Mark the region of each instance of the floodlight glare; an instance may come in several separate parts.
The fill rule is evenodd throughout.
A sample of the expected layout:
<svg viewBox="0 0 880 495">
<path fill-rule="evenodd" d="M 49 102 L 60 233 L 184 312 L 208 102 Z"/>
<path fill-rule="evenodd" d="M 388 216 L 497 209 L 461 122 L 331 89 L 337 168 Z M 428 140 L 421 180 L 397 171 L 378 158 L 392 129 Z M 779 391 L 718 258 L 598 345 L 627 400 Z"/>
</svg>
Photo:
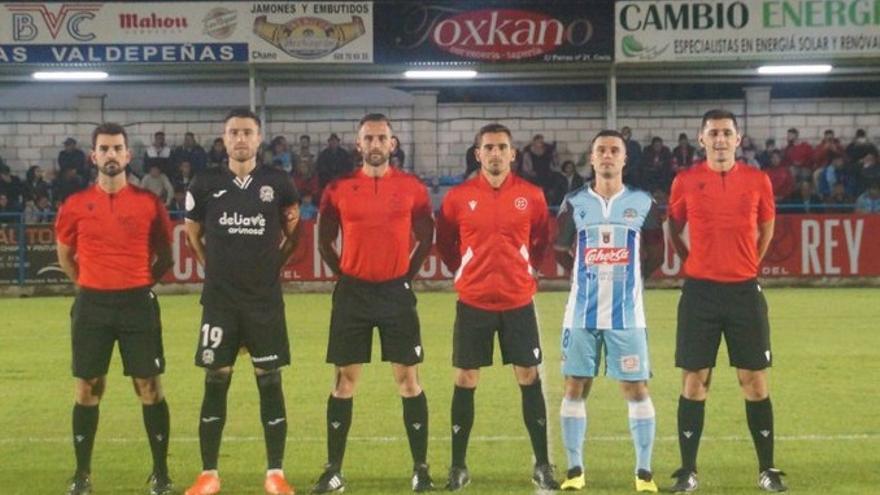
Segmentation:
<svg viewBox="0 0 880 495">
<path fill-rule="evenodd" d="M 796 75 L 819 74 L 831 73 L 832 65 L 826 64 L 817 64 L 815 65 L 765 65 L 758 68 L 758 73 L 762 75 Z"/>
<path fill-rule="evenodd" d="M 404 76 L 408 79 L 471 79 L 476 77 L 478 73 L 474 70 L 409 70 L 404 72 Z"/>
<path fill-rule="evenodd" d="M 99 71 L 41 71 L 32 73 L 33 79 L 51 81 L 81 81 L 102 80 L 108 78 L 109 74 L 107 72 Z"/>
</svg>

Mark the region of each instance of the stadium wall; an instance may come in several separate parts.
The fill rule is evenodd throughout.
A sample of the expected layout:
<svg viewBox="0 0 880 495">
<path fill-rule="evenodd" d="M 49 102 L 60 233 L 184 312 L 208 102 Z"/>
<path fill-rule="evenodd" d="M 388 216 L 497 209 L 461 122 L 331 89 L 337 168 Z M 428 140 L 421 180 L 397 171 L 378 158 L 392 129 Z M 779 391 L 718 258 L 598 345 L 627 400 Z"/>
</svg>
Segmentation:
<svg viewBox="0 0 880 495">
<path fill-rule="evenodd" d="M 416 172 L 427 175 L 450 175 L 460 173 L 464 166 L 464 152 L 471 144 L 475 131 L 487 122 L 500 121 L 510 126 L 519 145 L 524 145 L 532 135 L 540 133 L 549 141 L 557 141 L 561 159 L 577 159 L 585 150 L 585 144 L 605 123 L 604 103 L 590 103 L 436 104 L 436 98 L 415 96 L 415 103 L 377 106 L 277 106 L 268 110 L 266 135 L 282 134 L 291 139 L 303 134 L 311 135 L 313 147 L 323 146 L 330 133 L 338 133 L 347 146 L 354 142 L 354 123 L 367 111 L 382 111 L 392 118 L 409 161 L 415 159 Z M 7 100 L 0 110 L 0 156 L 21 175 L 31 165 L 52 166 L 65 138 L 73 136 L 87 149 L 93 123 L 101 119 L 127 124 L 137 166 L 144 147 L 150 143 L 154 132 L 164 130 L 171 145 L 181 144 L 185 132 L 193 132 L 206 149 L 222 129 L 220 122 L 227 108 L 190 108 L 160 109 L 162 98 L 158 96 L 152 108 L 102 108 L 101 97 L 84 96 L 77 99 L 76 108 L 56 109 L 14 109 Z M 849 143 L 858 127 L 866 129 L 872 141 L 880 143 L 880 99 L 856 98 L 830 99 L 778 99 L 769 101 L 769 107 L 756 111 L 751 105 L 747 116 L 745 100 L 621 102 L 618 107 L 618 124 L 632 128 L 634 137 L 646 146 L 652 136 L 660 136 L 668 143 L 674 143 L 681 131 L 694 138 L 702 113 L 708 108 L 725 107 L 742 116 L 746 131 L 761 147 L 764 139 L 772 137 L 783 143 L 787 128 L 797 127 L 803 139 L 816 144 L 825 129 L 833 129 L 844 143 Z"/>
</svg>

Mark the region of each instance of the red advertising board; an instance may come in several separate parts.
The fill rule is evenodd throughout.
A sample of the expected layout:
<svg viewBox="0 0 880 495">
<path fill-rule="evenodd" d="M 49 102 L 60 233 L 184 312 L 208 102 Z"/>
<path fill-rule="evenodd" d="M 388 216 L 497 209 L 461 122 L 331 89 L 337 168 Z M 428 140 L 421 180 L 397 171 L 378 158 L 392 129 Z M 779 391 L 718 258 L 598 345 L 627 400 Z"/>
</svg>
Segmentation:
<svg viewBox="0 0 880 495">
<path fill-rule="evenodd" d="M 777 221 L 773 242 L 761 268 L 761 277 L 835 277 L 880 276 L 880 215 L 779 215 Z M 291 263 L 282 271 L 282 280 L 290 282 L 324 281 L 333 280 L 332 274 L 322 262 L 317 247 L 315 222 L 305 222 L 301 243 Z M 164 282 L 193 283 L 202 281 L 203 272 L 186 245 L 183 223 L 174 228 L 174 245 L 175 265 L 165 278 Z M 445 280 L 453 278 L 451 274 L 433 251 L 420 272 L 420 279 Z M 672 252 L 671 243 L 667 243 L 665 261 L 653 278 L 676 278 L 680 276 L 681 260 Z M 565 273 L 550 256 L 546 256 L 541 268 L 542 277 L 552 279 L 565 279 Z"/>
</svg>

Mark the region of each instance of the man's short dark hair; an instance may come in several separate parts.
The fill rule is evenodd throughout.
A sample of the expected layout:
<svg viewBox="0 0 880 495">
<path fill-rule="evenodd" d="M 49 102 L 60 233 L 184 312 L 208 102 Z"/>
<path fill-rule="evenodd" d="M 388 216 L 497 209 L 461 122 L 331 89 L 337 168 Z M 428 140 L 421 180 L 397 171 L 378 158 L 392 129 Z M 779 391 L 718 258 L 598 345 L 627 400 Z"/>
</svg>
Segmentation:
<svg viewBox="0 0 880 495">
<path fill-rule="evenodd" d="M 158 131 L 154 133 L 154 137 L 157 136 L 165 136 L 165 132 L 163 131 Z"/>
<path fill-rule="evenodd" d="M 261 127 L 261 121 L 259 117 L 253 112 L 249 109 L 245 108 L 234 108 L 228 112 L 224 120 L 224 126 L 230 119 L 237 118 L 245 118 L 252 119 L 257 125 L 258 129 L 262 128 Z"/>
<path fill-rule="evenodd" d="M 98 135 L 122 135 L 123 137 L 125 146 L 128 147 L 128 142 L 126 130 L 121 125 L 114 123 L 104 123 L 97 126 L 92 133 L 92 143 L 93 149 L 96 145 Z"/>
<path fill-rule="evenodd" d="M 713 109 L 708 111 L 703 115 L 700 128 L 701 130 L 705 127 L 707 122 L 711 120 L 724 120 L 728 119 L 732 121 L 736 130 L 738 130 L 738 125 L 736 117 L 733 113 L 727 110 L 719 109 Z"/>
<path fill-rule="evenodd" d="M 792 133 L 798 135 L 799 135 L 799 133 L 798 129 L 794 128 L 789 128 L 787 131 L 787 133 Z"/>
<path fill-rule="evenodd" d="M 505 126 L 499 123 L 492 123 L 481 127 L 477 134 L 478 142 L 482 143 L 481 142 L 483 135 L 490 133 L 502 133 L 506 134 L 511 142 L 512 144 L 512 134 L 510 130 Z"/>
<path fill-rule="evenodd" d="M 610 129 L 605 129 L 598 132 L 591 141 L 590 146 L 590 150 L 591 154 L 595 143 L 599 138 L 606 137 L 614 137 L 620 139 L 624 146 L 624 151 L 626 147 L 626 141 L 622 133 L 616 130 Z"/>
<path fill-rule="evenodd" d="M 855 132 L 855 137 L 866 137 L 866 131 L 863 129 L 857 129 L 856 134 Z"/>
<path fill-rule="evenodd" d="M 383 122 L 387 124 L 389 129 L 393 129 L 391 123 L 388 117 L 381 113 L 369 113 L 360 119 L 359 123 L 357 127 L 358 133 L 365 123 L 370 122 Z"/>
</svg>

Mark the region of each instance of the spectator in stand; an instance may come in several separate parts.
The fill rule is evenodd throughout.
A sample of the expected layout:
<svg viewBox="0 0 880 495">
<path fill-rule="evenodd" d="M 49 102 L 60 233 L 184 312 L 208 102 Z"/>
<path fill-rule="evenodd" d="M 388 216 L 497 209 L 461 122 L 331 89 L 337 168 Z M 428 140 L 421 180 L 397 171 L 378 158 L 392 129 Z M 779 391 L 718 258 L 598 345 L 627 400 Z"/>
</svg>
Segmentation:
<svg viewBox="0 0 880 495">
<path fill-rule="evenodd" d="M 406 168 L 405 157 L 405 152 L 402 150 L 398 136 L 391 136 L 392 145 L 392 149 L 389 161 L 391 166 L 408 172 L 412 172 L 411 168 Z"/>
<path fill-rule="evenodd" d="M 799 139 L 799 131 L 795 128 L 790 128 L 787 132 L 787 139 L 788 143 L 783 153 L 783 165 L 792 167 L 791 171 L 795 178 L 799 181 L 811 176 L 814 166 L 814 149 L 807 143 Z"/>
<path fill-rule="evenodd" d="M 316 158 L 311 149 L 311 139 L 309 135 L 301 135 L 299 139 L 299 147 L 294 156 L 296 164 L 306 161 L 311 168 L 311 173 L 314 174 L 314 167 Z"/>
<path fill-rule="evenodd" d="M 757 160 L 757 150 L 753 145 L 752 147 L 746 148 L 742 150 L 742 156 L 738 158 L 742 161 L 742 162 L 759 170 L 761 169 L 761 164 Z"/>
<path fill-rule="evenodd" d="M 26 224 L 51 223 L 54 218 L 54 213 L 51 202 L 48 196 L 43 194 L 35 196 L 35 198 L 26 202 L 24 213 L 24 220 Z"/>
<path fill-rule="evenodd" d="M 524 148 L 522 153 L 523 159 L 521 170 L 522 177 L 542 187 L 552 187 L 556 179 L 551 176 L 551 172 L 558 170 L 558 158 L 555 143 L 551 144 L 545 142 L 543 135 L 539 134 L 533 136 L 531 143 Z"/>
<path fill-rule="evenodd" d="M 268 152 L 268 154 L 264 154 L 263 163 L 279 168 L 288 174 L 293 174 L 293 156 L 290 151 L 288 143 L 285 137 L 279 135 L 272 139 Z"/>
<path fill-rule="evenodd" d="M 167 175 L 162 172 L 158 164 L 153 163 L 149 167 L 148 172 L 141 180 L 140 187 L 149 191 L 159 197 L 167 208 L 170 204 L 174 195 L 174 188 Z"/>
<path fill-rule="evenodd" d="M 867 190 L 856 199 L 855 212 L 864 214 L 871 213 L 880 213 L 880 181 L 875 180 L 869 184 Z"/>
<path fill-rule="evenodd" d="M 545 201 L 549 207 L 558 207 L 562 202 L 568 192 L 568 182 L 563 174 L 551 170 L 547 175 L 542 178 L 540 185 L 544 193 Z"/>
<path fill-rule="evenodd" d="M 880 180 L 880 164 L 878 164 L 878 155 L 877 151 L 868 151 L 861 160 L 858 169 L 857 183 L 858 181 L 857 193 L 859 194 L 865 191 L 869 185 L 879 180 Z"/>
<path fill-rule="evenodd" d="M 845 150 L 838 139 L 836 138 L 833 130 L 827 128 L 824 132 L 822 141 L 816 146 L 815 151 L 814 165 L 816 168 L 823 167 L 829 164 L 833 156 L 841 155 L 845 153 Z"/>
<path fill-rule="evenodd" d="M 640 175 L 640 168 L 642 161 L 642 148 L 639 142 L 632 138 L 632 132 L 630 127 L 625 126 L 620 131 L 624 138 L 626 149 L 626 160 L 624 170 L 624 182 L 630 185 L 634 185 L 638 182 Z"/>
<path fill-rule="evenodd" d="M 9 166 L 5 164 L 0 164 L 0 192 L 6 196 L 9 206 L 20 211 L 23 205 L 23 202 L 26 191 L 25 185 L 17 175 L 12 174 Z"/>
<path fill-rule="evenodd" d="M 211 149 L 207 155 L 207 167 L 211 168 L 223 166 L 227 163 L 228 157 L 222 138 L 216 138 L 213 142 Z"/>
<path fill-rule="evenodd" d="M 158 166 L 161 173 L 167 177 L 176 175 L 173 170 L 171 159 L 171 148 L 166 144 L 164 132 L 159 131 L 154 134 L 153 143 L 146 148 L 143 160 L 143 169 L 145 172 L 149 171 L 152 165 Z"/>
<path fill-rule="evenodd" d="M 580 175 L 576 173 L 576 168 L 574 162 L 570 160 L 565 160 L 561 166 L 561 173 L 566 183 L 566 193 L 580 188 L 584 185 L 585 181 Z"/>
<path fill-rule="evenodd" d="M 690 144 L 686 133 L 680 133 L 678 137 L 678 146 L 673 151 L 673 168 L 676 174 L 680 170 L 690 168 L 694 161 L 696 153 L 696 148 Z"/>
<path fill-rule="evenodd" d="M 817 170 L 814 176 L 818 194 L 823 197 L 827 197 L 832 194 L 835 184 L 841 184 L 848 195 L 853 197 L 857 189 L 857 182 L 851 170 L 846 167 L 845 156 L 841 154 L 830 157 L 830 163 L 826 166 Z"/>
<path fill-rule="evenodd" d="M 203 147 L 199 145 L 193 133 L 191 132 L 186 132 L 184 138 L 184 142 L 182 146 L 178 147 L 172 152 L 171 158 L 172 164 L 179 174 L 182 162 L 188 162 L 191 167 L 193 175 L 207 168 L 208 157 Z M 176 175 L 170 179 L 176 179 Z"/>
<path fill-rule="evenodd" d="M 784 213 L 800 213 L 804 214 L 809 213 L 820 213 L 824 212 L 824 205 L 820 197 L 815 194 L 812 182 L 808 180 L 804 180 L 799 183 L 799 188 L 787 198 L 781 211 Z"/>
<path fill-rule="evenodd" d="M 182 187 L 185 191 L 195 176 L 196 172 L 190 162 L 185 159 L 178 164 L 178 174 L 176 178 L 171 179 L 175 190 Z"/>
<path fill-rule="evenodd" d="M 0 225 L 18 223 L 20 211 L 11 204 L 8 197 L 4 192 L 0 192 Z"/>
<path fill-rule="evenodd" d="M 88 168 L 86 155 L 82 150 L 77 147 L 77 142 L 73 137 L 69 137 L 63 142 L 64 148 L 60 151 L 57 159 L 59 172 L 63 175 L 64 171 L 69 168 L 73 168 L 80 177 L 85 180 L 88 178 L 89 168 Z"/>
<path fill-rule="evenodd" d="M 650 145 L 643 150 L 642 159 L 639 176 L 636 183 L 639 187 L 647 191 L 651 191 L 658 189 L 669 191 L 674 174 L 672 166 L 673 157 L 671 151 L 663 143 L 662 137 L 653 137 Z"/>
<path fill-rule="evenodd" d="M 176 185 L 174 191 L 172 200 L 167 207 L 171 218 L 175 220 L 182 220 L 185 218 L 186 206 L 186 186 Z"/>
<path fill-rule="evenodd" d="M 296 190 L 302 195 L 309 194 L 314 198 L 319 194 L 320 190 L 318 178 L 314 171 L 314 167 L 307 161 L 300 161 L 296 164 L 294 173 L 292 177 Z"/>
<path fill-rule="evenodd" d="M 854 200 L 853 196 L 847 193 L 843 183 L 836 183 L 832 188 L 831 195 L 826 198 L 825 202 L 826 206 L 825 211 L 827 213 L 851 213 L 853 209 L 852 206 Z"/>
<path fill-rule="evenodd" d="M 858 129 L 852 142 L 846 147 L 846 153 L 850 163 L 860 162 L 864 156 L 870 152 L 877 154 L 878 152 L 877 147 L 868 140 L 866 131 L 863 129 Z"/>
<path fill-rule="evenodd" d="M 765 141 L 765 148 L 761 152 L 757 154 L 756 158 L 762 169 L 766 169 L 770 167 L 771 163 L 771 154 L 777 150 L 776 145 L 775 139 L 770 138 Z"/>
<path fill-rule="evenodd" d="M 318 210 L 314 203 L 314 196 L 310 193 L 305 193 L 299 189 L 301 195 L 300 214 L 300 220 L 313 220 L 317 218 Z"/>
<path fill-rule="evenodd" d="M 480 170 L 480 165 L 476 155 L 476 152 L 479 146 L 479 135 L 474 137 L 473 144 L 466 150 L 466 169 L 464 175 L 465 180 L 469 179 L 471 175 Z"/>
<path fill-rule="evenodd" d="M 354 164 L 351 156 L 347 150 L 340 146 L 340 139 L 336 133 L 332 133 L 329 137 L 327 142 L 328 146 L 318 154 L 316 169 L 321 191 L 333 179 L 346 175 L 354 170 Z"/>
<path fill-rule="evenodd" d="M 43 169 L 40 167 L 35 165 L 28 168 L 24 185 L 24 194 L 25 200 L 35 201 L 38 196 L 45 196 L 51 200 L 51 186 L 45 179 Z"/>
<path fill-rule="evenodd" d="M 790 167 L 783 164 L 782 159 L 782 153 L 778 150 L 774 150 L 771 156 L 771 163 L 766 172 L 770 178 L 776 203 L 780 203 L 786 199 L 794 190 L 794 186 L 795 182 Z"/>
</svg>

